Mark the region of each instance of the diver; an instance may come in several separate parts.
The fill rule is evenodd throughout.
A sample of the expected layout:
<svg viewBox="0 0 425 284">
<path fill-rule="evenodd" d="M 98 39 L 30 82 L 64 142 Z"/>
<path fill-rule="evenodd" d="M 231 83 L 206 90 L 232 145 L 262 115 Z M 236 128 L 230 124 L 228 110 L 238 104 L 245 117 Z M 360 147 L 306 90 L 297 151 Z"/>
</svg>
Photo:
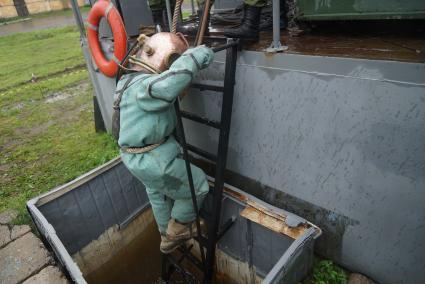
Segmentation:
<svg viewBox="0 0 425 284">
<path fill-rule="evenodd" d="M 117 85 L 115 107 L 119 109 L 119 143 L 122 160 L 131 173 L 135 176 L 145 185 L 147 193 L 161 236 L 160 250 L 164 253 L 170 253 L 180 245 L 197 234 L 195 222 L 196 215 L 194 211 L 184 159 L 180 158 L 181 152 L 180 146 L 173 136 L 176 125 L 176 116 L 173 104 L 184 89 L 188 87 L 194 77 L 200 70 L 205 68 L 212 62 L 214 55 L 212 50 L 204 46 L 188 49 L 188 44 L 182 35 L 162 32 L 155 34 L 151 37 L 144 37 L 141 47 L 130 59 L 130 67 L 137 72 L 122 76 Z M 198 167 L 191 165 L 195 190 L 198 206 L 200 206 L 209 189 L 205 173 Z"/>
</svg>

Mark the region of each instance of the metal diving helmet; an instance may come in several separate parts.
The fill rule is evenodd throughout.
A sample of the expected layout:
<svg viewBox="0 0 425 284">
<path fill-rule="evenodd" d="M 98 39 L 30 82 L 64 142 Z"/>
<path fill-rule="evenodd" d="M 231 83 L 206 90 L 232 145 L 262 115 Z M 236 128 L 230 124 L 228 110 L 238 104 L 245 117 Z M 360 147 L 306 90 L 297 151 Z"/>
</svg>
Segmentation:
<svg viewBox="0 0 425 284">
<path fill-rule="evenodd" d="M 132 65 L 132 69 L 139 71 L 142 70 L 146 70 L 153 73 L 161 73 L 169 68 L 174 61 L 183 53 L 188 49 L 189 45 L 184 36 L 180 33 L 175 34 L 166 32 L 160 32 L 149 37 L 143 34 L 139 36 L 138 41 L 139 48 L 135 55 L 131 56 L 129 61 Z"/>
</svg>

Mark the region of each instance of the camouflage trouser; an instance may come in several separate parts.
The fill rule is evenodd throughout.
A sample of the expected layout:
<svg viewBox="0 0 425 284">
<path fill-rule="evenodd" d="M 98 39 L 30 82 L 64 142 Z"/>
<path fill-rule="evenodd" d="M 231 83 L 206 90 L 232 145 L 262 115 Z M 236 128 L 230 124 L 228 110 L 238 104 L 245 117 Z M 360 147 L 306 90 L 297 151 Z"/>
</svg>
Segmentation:
<svg viewBox="0 0 425 284">
<path fill-rule="evenodd" d="M 156 10 L 165 9 L 166 7 L 165 0 L 149 0 L 149 5 L 151 9 L 152 10 Z M 266 4 L 266 0 L 244 0 L 244 3 L 251 6 L 262 7 L 264 7 Z M 205 0 L 196 0 L 196 3 L 197 1 L 199 7 L 200 7 L 204 4 Z M 175 4 L 175 0 L 170 0 L 170 3 L 173 8 Z M 212 4 L 214 1 L 215 0 L 212 0 Z"/>
</svg>

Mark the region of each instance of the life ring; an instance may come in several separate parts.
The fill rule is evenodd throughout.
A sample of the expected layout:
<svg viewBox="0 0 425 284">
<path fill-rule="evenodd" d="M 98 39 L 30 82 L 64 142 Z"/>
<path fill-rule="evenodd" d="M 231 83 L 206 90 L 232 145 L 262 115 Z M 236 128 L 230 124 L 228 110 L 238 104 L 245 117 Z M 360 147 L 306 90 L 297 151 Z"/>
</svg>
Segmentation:
<svg viewBox="0 0 425 284">
<path fill-rule="evenodd" d="M 127 35 L 120 14 L 114 6 L 112 2 L 105 0 L 100 0 L 95 3 L 91 9 L 87 19 L 87 36 L 90 50 L 96 64 L 104 75 L 111 77 L 115 76 L 118 70 L 118 65 L 125 56 L 127 49 Z M 101 48 L 98 37 L 98 31 L 99 23 L 102 17 L 105 17 L 112 31 L 114 42 L 114 54 L 109 62 L 105 57 Z"/>
</svg>

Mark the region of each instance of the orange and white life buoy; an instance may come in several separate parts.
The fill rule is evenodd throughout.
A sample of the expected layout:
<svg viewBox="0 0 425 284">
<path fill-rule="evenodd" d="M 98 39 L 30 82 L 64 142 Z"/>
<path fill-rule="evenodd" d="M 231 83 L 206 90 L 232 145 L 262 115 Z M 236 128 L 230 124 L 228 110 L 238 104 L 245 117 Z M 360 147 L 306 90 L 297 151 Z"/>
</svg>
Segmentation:
<svg viewBox="0 0 425 284">
<path fill-rule="evenodd" d="M 96 64 L 104 75 L 112 77 L 118 72 L 118 65 L 125 56 L 127 49 L 127 35 L 120 14 L 114 6 L 112 2 L 104 0 L 100 0 L 95 3 L 91 9 L 87 19 L 87 36 L 90 50 Z M 98 37 L 98 31 L 99 23 L 102 17 L 105 17 L 112 31 L 114 42 L 114 53 L 110 61 L 105 58 L 100 45 Z"/>
</svg>

